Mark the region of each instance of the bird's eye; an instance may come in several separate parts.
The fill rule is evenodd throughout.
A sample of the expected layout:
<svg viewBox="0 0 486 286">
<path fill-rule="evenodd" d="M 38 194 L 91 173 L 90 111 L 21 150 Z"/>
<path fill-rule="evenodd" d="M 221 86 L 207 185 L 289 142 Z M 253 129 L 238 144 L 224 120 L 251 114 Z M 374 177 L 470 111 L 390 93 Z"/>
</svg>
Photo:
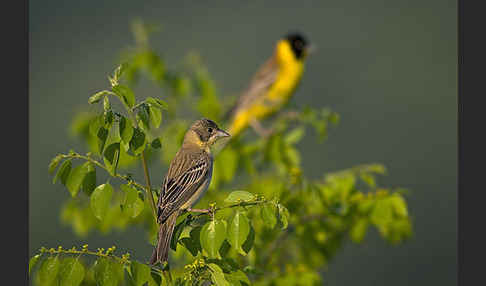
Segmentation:
<svg viewBox="0 0 486 286">
<path fill-rule="evenodd" d="M 213 129 L 211 128 L 209 128 L 206 130 L 210 133 L 212 133 Z"/>
</svg>

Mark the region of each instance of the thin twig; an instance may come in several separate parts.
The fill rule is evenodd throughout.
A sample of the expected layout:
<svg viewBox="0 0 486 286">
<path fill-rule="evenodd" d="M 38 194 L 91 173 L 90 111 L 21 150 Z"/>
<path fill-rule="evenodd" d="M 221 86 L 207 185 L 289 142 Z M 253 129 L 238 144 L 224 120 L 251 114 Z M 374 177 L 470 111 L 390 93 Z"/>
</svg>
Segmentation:
<svg viewBox="0 0 486 286">
<path fill-rule="evenodd" d="M 128 260 L 128 253 L 119 257 L 113 254 L 107 252 L 103 253 L 103 249 L 99 249 L 98 252 L 95 252 L 83 247 L 82 251 L 73 248 L 71 249 L 54 249 L 52 248 L 49 250 L 45 248 L 41 248 L 40 253 L 42 256 L 44 253 L 53 254 L 78 254 L 77 259 L 82 255 L 87 255 L 96 256 L 102 258 L 111 258 L 117 261 L 122 264 L 131 264 L 132 260 Z M 157 268 L 147 264 L 145 264 L 153 270 L 163 275 L 163 272 Z"/>
<path fill-rule="evenodd" d="M 195 218 L 205 215 L 209 215 L 214 214 L 218 211 L 225 209 L 227 209 L 242 206 L 250 206 L 264 204 L 270 202 L 269 200 L 259 200 L 257 201 L 244 201 L 236 203 L 221 207 L 218 207 L 213 209 L 201 210 L 199 209 L 194 212 L 198 213 L 199 214 L 193 217 L 197 217 Z M 191 212 L 190 210 L 186 210 L 187 212 Z M 206 212 L 201 212 L 201 211 L 205 211 Z"/>
<path fill-rule="evenodd" d="M 147 194 L 149 198 L 150 204 L 153 212 L 154 218 L 157 222 L 157 211 L 155 203 L 153 197 L 150 180 L 149 173 L 146 161 L 144 154 L 144 151 L 142 151 L 141 155 L 141 159 L 144 171 L 147 187 Z"/>
<path fill-rule="evenodd" d="M 102 164 L 98 161 L 88 156 L 85 156 L 75 152 L 71 152 L 73 153 L 67 155 L 65 154 L 62 155 L 63 158 L 72 158 L 83 159 L 90 162 L 107 171 L 111 176 L 116 177 L 122 179 L 135 186 L 143 190 L 146 190 L 146 187 L 134 181 L 130 176 L 126 175 L 122 175 L 117 173 L 113 176 L 108 169 Z"/>
</svg>

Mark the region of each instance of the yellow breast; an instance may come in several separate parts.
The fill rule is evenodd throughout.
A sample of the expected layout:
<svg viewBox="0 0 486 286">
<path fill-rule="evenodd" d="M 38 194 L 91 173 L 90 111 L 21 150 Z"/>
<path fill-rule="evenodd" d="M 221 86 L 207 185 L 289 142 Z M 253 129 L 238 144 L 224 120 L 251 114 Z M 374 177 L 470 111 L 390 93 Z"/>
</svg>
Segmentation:
<svg viewBox="0 0 486 286">
<path fill-rule="evenodd" d="M 276 80 L 272 85 L 265 95 L 262 96 L 257 99 L 246 109 L 242 110 L 237 113 L 229 130 L 230 134 L 235 136 L 248 126 L 252 119 L 261 119 L 270 115 L 278 110 L 286 103 L 292 95 L 300 80 L 303 73 L 303 62 L 295 58 L 290 46 L 287 41 L 282 40 L 277 43 L 276 52 L 277 61 L 279 66 L 279 71 Z"/>
</svg>

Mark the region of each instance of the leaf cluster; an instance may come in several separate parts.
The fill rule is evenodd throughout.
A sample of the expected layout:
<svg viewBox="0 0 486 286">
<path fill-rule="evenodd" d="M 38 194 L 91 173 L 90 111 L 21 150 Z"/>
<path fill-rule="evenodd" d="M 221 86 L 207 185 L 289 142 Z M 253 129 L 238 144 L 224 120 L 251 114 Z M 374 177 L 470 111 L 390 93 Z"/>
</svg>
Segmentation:
<svg viewBox="0 0 486 286">
<path fill-rule="evenodd" d="M 399 244 L 412 235 L 412 226 L 404 190 L 379 186 L 378 176 L 385 175 L 385 167 L 380 164 L 364 164 L 325 174 L 316 179 L 305 177 L 299 144 L 308 133 L 313 132 L 321 144 L 326 139 L 331 127 L 339 123 L 339 115 L 327 108 L 300 107 L 294 110 L 285 109 L 263 122 L 272 133 L 266 137 L 258 137 L 250 128 L 224 146 L 216 146 L 213 176 L 209 190 L 196 206 L 208 207 L 209 212 L 201 214 L 185 213 L 178 218 L 171 244 L 171 268 L 150 267 L 143 263 L 101 256 L 89 267 L 68 256 L 74 253 L 44 251 L 32 258 L 31 263 L 38 266 L 35 280 L 40 286 L 67 280 L 60 273 L 77 273 L 71 285 L 116 285 L 125 283 L 133 285 L 322 285 L 320 272 L 347 242 L 364 243 L 367 234 L 372 228 L 389 243 Z M 61 217 L 79 236 L 87 236 L 95 229 L 106 235 L 114 229 L 122 230 L 135 225 L 144 226 L 147 241 L 155 245 L 158 230 L 154 205 L 161 190 L 151 187 L 146 171 L 146 184 L 138 183 L 130 172 L 140 160 L 145 168 L 158 159 L 166 167 L 180 146 L 186 129 L 192 120 L 205 116 L 225 125 L 221 117 L 230 101 L 220 95 L 217 86 L 199 57 L 191 53 L 182 67 L 170 68 L 149 44 L 150 27 L 138 21 L 132 25 L 137 45 L 122 52 L 122 63 L 109 78 L 109 88 L 90 96 L 88 102 L 97 106 L 99 112 L 81 112 L 74 117 L 71 132 L 85 142 L 88 153 L 84 155 L 74 151 L 57 155 L 49 164 L 49 171 L 54 174 L 53 182 L 63 184 L 71 196 L 61 211 Z M 161 95 L 138 100 L 133 90 L 142 76 L 146 76 L 161 89 Z M 105 172 L 109 179 L 100 182 L 99 170 Z M 115 110 L 113 99 L 118 100 L 124 110 Z"/>
</svg>

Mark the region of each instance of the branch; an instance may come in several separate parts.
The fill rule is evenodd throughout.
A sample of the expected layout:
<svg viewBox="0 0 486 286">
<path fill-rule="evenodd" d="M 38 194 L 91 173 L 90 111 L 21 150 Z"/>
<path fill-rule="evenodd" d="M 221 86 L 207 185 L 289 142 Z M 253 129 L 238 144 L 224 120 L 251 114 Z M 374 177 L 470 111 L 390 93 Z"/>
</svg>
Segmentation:
<svg viewBox="0 0 486 286">
<path fill-rule="evenodd" d="M 243 201 L 225 206 L 221 207 L 214 207 L 214 203 L 211 203 L 208 209 L 202 210 L 197 210 L 193 211 L 200 213 L 194 217 L 199 217 L 204 215 L 208 215 L 212 216 L 218 211 L 231 208 L 240 207 L 251 206 L 263 204 L 271 202 L 269 200 L 261 199 L 262 200 L 248 201 Z M 186 212 L 191 212 L 190 210 L 186 210 Z"/>
<path fill-rule="evenodd" d="M 147 191 L 146 187 L 136 182 L 128 175 L 122 175 L 117 173 L 113 176 L 108 169 L 102 164 L 98 161 L 88 156 L 82 155 L 76 152 L 72 151 L 71 150 L 70 154 L 61 154 L 61 158 L 66 158 L 83 159 L 92 163 L 105 170 L 110 176 L 122 179 L 135 186 L 143 190 Z"/>
<path fill-rule="evenodd" d="M 64 249 L 60 246 L 56 249 L 52 248 L 48 249 L 42 246 L 39 251 L 41 255 L 45 253 L 54 254 L 68 254 L 89 255 L 94 256 L 102 258 L 111 258 L 117 261 L 122 264 L 131 264 L 132 261 L 129 260 L 130 255 L 128 252 L 120 257 L 113 254 L 116 248 L 117 247 L 113 246 L 105 251 L 105 248 L 98 248 L 97 252 L 89 250 L 87 244 L 84 244 L 81 250 L 77 250 L 74 246 L 70 249 Z M 150 267 L 154 271 L 159 272 L 157 273 L 163 274 L 162 270 L 145 263 L 141 263 Z"/>
<path fill-rule="evenodd" d="M 214 211 L 217 211 L 225 209 L 237 207 L 242 206 L 240 207 L 258 205 L 268 203 L 271 201 L 267 200 L 263 199 L 264 200 L 247 201 L 243 201 L 229 205 L 223 207 L 215 208 Z"/>
<path fill-rule="evenodd" d="M 150 204 L 155 221 L 157 224 L 158 219 L 157 218 L 157 210 L 153 197 L 150 181 L 149 173 L 146 160 L 144 155 L 145 151 L 142 151 L 142 152 L 140 156 L 142 163 L 147 187 L 145 190 L 149 199 Z M 129 116 L 136 125 L 137 120 L 133 112 L 135 108 L 144 103 L 144 102 L 138 103 L 135 107 L 131 108 L 125 104 L 126 103 L 119 98 L 118 98 L 122 103 L 124 106 Z"/>
<path fill-rule="evenodd" d="M 86 244 L 82 246 L 82 250 L 78 250 L 74 247 L 70 249 L 63 249 L 60 245 L 57 250 L 53 248 L 48 249 L 43 247 L 38 251 L 42 254 L 46 253 L 55 254 L 78 254 L 83 255 L 83 254 L 95 256 L 105 258 L 110 258 L 114 259 L 123 264 L 130 263 L 128 259 L 130 255 L 127 253 L 119 257 L 113 254 L 112 254 L 117 247 L 113 246 L 105 251 L 104 248 L 98 248 L 98 251 L 96 252 L 88 250 L 88 245 Z"/>
<path fill-rule="evenodd" d="M 146 181 L 148 190 L 150 190 L 147 192 L 148 198 L 149 196 L 150 205 L 152 209 L 155 220 L 157 221 L 157 209 L 154 200 L 152 192 L 150 180 L 149 173 L 146 161 L 144 154 L 144 150 L 141 154 L 141 158 L 145 176 Z"/>
</svg>

